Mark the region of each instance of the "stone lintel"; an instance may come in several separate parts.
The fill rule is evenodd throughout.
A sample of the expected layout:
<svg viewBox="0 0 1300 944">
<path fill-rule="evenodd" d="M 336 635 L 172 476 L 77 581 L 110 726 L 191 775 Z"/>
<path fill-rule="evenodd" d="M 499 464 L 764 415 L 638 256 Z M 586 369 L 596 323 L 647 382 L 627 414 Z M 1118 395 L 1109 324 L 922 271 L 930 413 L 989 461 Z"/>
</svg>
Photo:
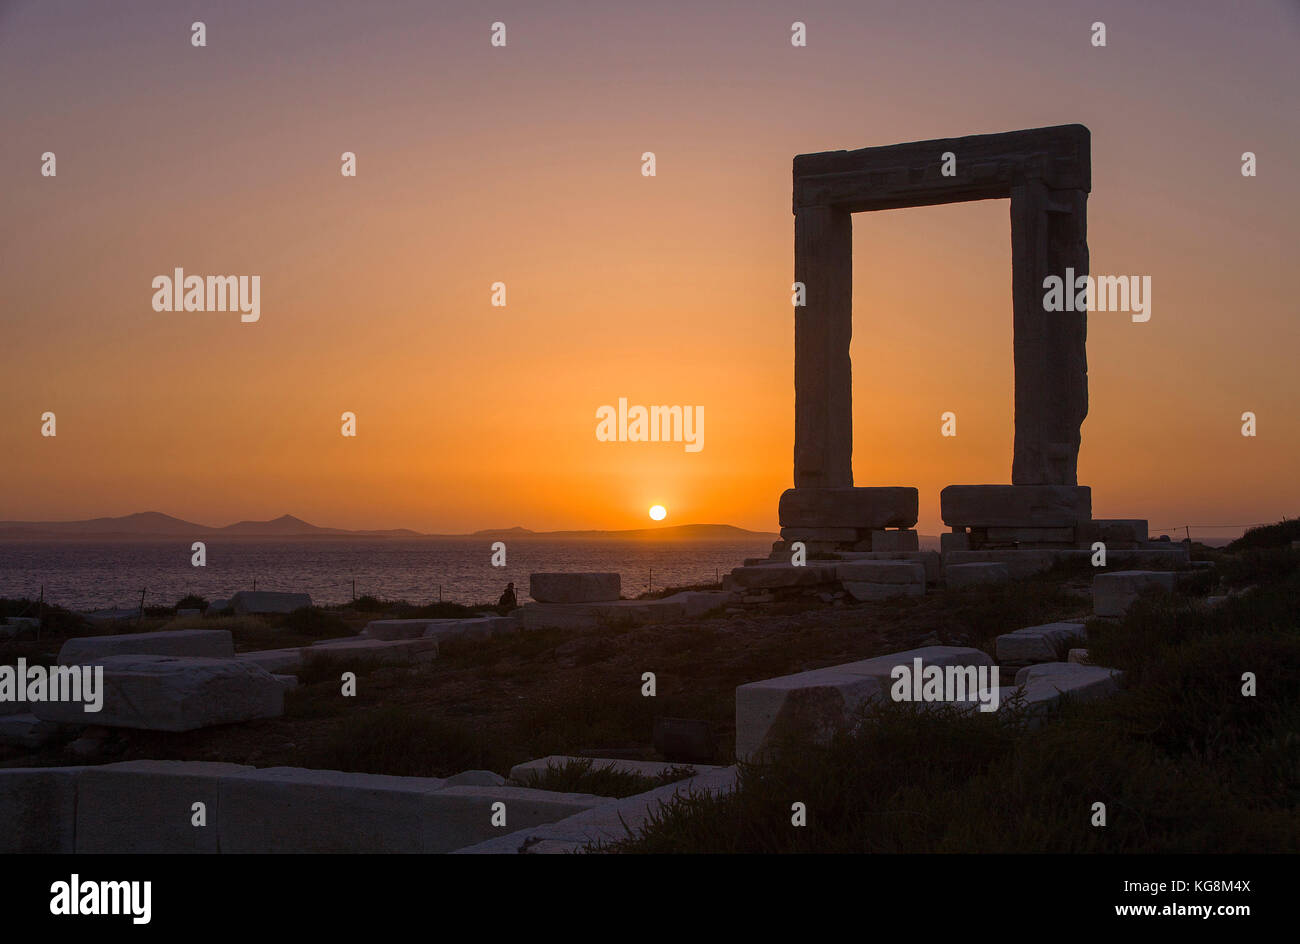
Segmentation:
<svg viewBox="0 0 1300 944">
<path fill-rule="evenodd" d="M 1001 133 L 937 139 L 847 151 L 832 151 L 797 155 L 793 165 L 793 209 L 828 205 L 856 212 L 1009 197 L 1013 186 L 1028 177 L 1040 178 L 1048 189 L 1090 191 L 1090 132 L 1083 125 L 1073 124 Z M 956 176 L 944 177 L 941 171 L 945 151 L 956 155 Z"/>
</svg>

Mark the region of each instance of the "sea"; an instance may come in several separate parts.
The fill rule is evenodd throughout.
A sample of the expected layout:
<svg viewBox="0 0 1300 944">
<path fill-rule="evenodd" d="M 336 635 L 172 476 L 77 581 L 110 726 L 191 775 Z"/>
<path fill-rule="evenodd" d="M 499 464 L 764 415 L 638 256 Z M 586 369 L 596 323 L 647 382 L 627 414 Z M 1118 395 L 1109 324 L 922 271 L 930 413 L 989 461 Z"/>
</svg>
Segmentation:
<svg viewBox="0 0 1300 944">
<path fill-rule="evenodd" d="M 145 606 L 172 605 L 191 593 L 210 600 L 227 598 L 240 589 L 309 593 L 316 605 L 340 604 L 362 595 L 421 604 L 442 600 L 470 605 L 495 604 L 508 583 L 514 582 L 520 603 L 527 600 L 531 572 L 616 572 L 621 575 L 623 596 L 631 598 L 651 589 L 712 583 L 749 557 L 765 557 L 771 549 L 771 537 L 743 541 L 588 541 L 535 539 L 507 542 L 505 566 L 492 566 L 491 540 L 391 540 L 351 539 L 206 541 L 206 566 L 193 566 L 190 541 L 54 542 L 0 542 L 0 597 L 37 599 L 43 591 L 45 602 L 80 611 L 139 607 L 143 591 Z"/>
</svg>

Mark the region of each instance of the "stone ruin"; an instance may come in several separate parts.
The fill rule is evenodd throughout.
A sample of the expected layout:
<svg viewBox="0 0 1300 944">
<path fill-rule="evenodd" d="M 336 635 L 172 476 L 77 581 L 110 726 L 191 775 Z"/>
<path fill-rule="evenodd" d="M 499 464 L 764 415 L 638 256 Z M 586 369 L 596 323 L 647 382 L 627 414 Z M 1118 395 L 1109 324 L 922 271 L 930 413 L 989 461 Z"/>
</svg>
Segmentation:
<svg viewBox="0 0 1300 944">
<path fill-rule="evenodd" d="M 793 164 L 793 210 L 795 218 L 795 279 L 805 287 L 804 305 L 795 309 L 795 406 L 794 487 L 780 497 L 781 540 L 772 555 L 788 557 L 790 543 L 803 541 L 809 553 L 917 551 L 918 492 L 914 487 L 854 486 L 852 467 L 852 384 L 850 354 L 852 327 L 852 213 L 999 198 L 1010 199 L 1014 343 L 1014 451 L 1010 484 L 949 485 L 941 491 L 941 516 L 952 532 L 941 537 L 944 554 L 983 550 L 1082 549 L 1101 539 L 1109 548 L 1148 549 L 1146 520 L 1093 520 L 1090 488 L 1077 483 L 1077 462 L 1081 425 L 1087 413 L 1086 312 L 1057 312 L 1044 309 L 1042 285 L 1049 274 L 1088 273 L 1086 204 L 1090 187 L 1090 131 L 1078 124 L 795 156 Z M 941 174 L 944 153 L 956 155 L 955 176 Z"/>
</svg>

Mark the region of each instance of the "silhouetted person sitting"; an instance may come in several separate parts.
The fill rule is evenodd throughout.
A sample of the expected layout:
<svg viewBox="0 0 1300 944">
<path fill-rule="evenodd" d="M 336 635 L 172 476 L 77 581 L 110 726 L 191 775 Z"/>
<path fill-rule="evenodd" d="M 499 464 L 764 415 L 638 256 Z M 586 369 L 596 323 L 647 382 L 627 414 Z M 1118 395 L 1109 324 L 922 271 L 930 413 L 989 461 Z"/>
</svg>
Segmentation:
<svg viewBox="0 0 1300 944">
<path fill-rule="evenodd" d="M 497 607 L 498 611 L 503 615 L 514 609 L 518 606 L 513 582 L 510 582 L 500 598 Z"/>
</svg>

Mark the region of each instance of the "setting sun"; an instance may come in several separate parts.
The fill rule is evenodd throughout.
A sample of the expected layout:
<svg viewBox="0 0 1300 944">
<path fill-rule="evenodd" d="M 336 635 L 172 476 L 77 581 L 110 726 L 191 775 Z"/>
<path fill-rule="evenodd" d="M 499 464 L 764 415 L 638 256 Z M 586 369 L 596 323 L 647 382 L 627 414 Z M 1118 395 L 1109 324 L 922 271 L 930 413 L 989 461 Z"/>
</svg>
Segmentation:
<svg viewBox="0 0 1300 944">
<path fill-rule="evenodd" d="M 649 515 L 653 520 L 658 521 L 663 520 L 666 516 L 667 512 L 664 506 L 656 504 L 649 509 Z"/>
</svg>

